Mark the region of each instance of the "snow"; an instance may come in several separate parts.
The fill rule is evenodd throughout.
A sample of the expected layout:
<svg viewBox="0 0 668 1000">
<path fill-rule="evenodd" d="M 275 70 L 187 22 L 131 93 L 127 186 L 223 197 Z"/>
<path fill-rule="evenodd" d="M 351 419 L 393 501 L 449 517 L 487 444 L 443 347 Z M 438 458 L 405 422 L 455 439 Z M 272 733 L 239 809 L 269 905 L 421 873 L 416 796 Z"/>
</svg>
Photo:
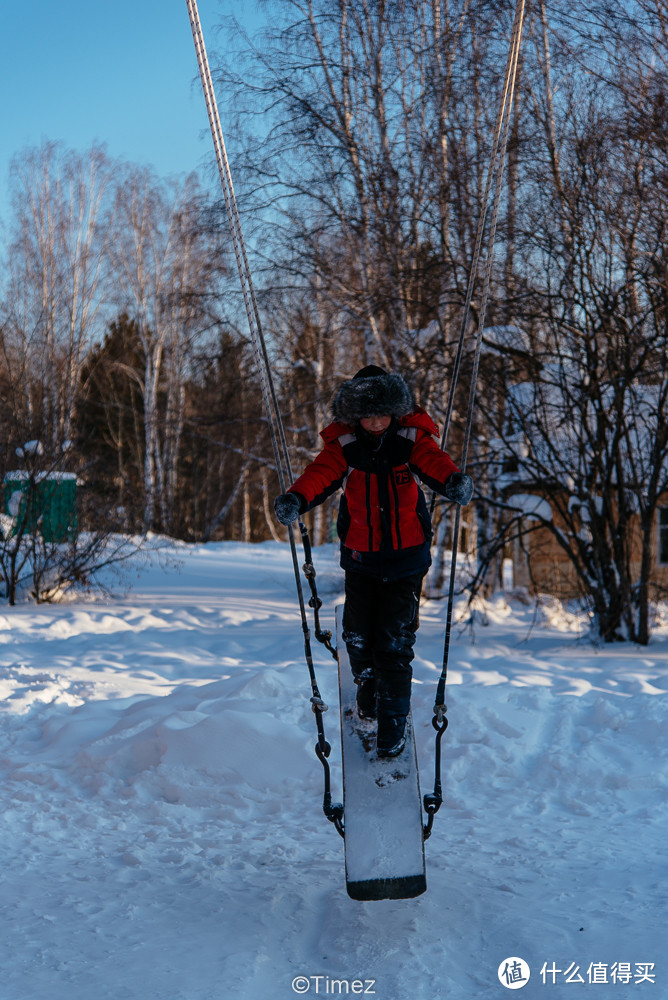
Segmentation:
<svg viewBox="0 0 668 1000">
<path fill-rule="evenodd" d="M 19 447 L 15 449 L 17 456 L 22 458 L 29 455 L 43 455 L 43 447 L 41 441 L 37 440 L 32 440 L 27 442 L 26 442 L 23 448 Z"/>
<path fill-rule="evenodd" d="M 71 473 L 55 471 L 30 473 L 25 470 L 13 470 L 7 472 L 4 477 L 4 481 L 18 481 L 23 482 L 33 476 L 36 483 L 44 480 L 55 481 L 70 481 L 75 480 L 79 484 L 75 473 Z"/>
<path fill-rule="evenodd" d="M 417 899 L 359 903 L 345 894 L 343 841 L 322 814 L 322 769 L 313 752 L 316 736 L 289 550 L 279 542 L 253 546 L 227 543 L 203 546 L 173 545 L 149 565 L 137 562 L 132 587 L 123 595 L 53 605 L 4 607 L 0 615 L 1 962 L 3 1000 L 200 1000 L 281 998 L 357 993 L 389 1000 L 497 998 L 505 992 L 496 972 L 508 957 L 520 956 L 532 969 L 523 997 L 668 997 L 665 931 L 667 864 L 668 625 L 661 625 L 649 647 L 593 647 L 578 619 L 553 601 L 534 607 L 495 599 L 453 631 L 447 699 L 450 724 L 443 741 L 444 801 L 426 845 L 428 891 Z M 428 602 L 422 607 L 412 707 L 424 793 L 434 781 L 431 709 L 441 662 L 445 602 Z M 336 664 L 314 641 L 319 687 L 331 710 L 325 716 L 336 801 L 341 796 Z M 325 626 L 333 629 L 333 609 L 343 587 L 332 546 L 314 551 Z M 654 982 L 639 982 L 647 962 Z"/>
<path fill-rule="evenodd" d="M 508 498 L 507 504 L 514 509 L 523 514 L 527 521 L 537 520 L 549 523 L 552 519 L 552 511 L 549 501 L 535 494 L 529 494 L 515 493 Z"/>
<path fill-rule="evenodd" d="M 355 710 L 357 688 L 354 682 L 346 648 L 340 641 L 343 618 L 340 607 L 337 613 L 337 647 L 339 651 L 339 696 L 343 703 L 341 717 L 341 745 L 342 765 L 345 775 L 343 800 L 345 804 L 345 864 L 350 896 L 359 900 L 381 899 L 385 896 L 415 896 L 424 891 L 425 873 L 422 803 L 419 791 L 419 780 L 411 717 L 407 720 L 405 752 L 395 758 L 379 759 L 375 752 L 375 722 L 360 720 Z M 395 891 L 399 879 L 402 891 Z M 385 880 L 395 883 L 390 887 Z"/>
</svg>

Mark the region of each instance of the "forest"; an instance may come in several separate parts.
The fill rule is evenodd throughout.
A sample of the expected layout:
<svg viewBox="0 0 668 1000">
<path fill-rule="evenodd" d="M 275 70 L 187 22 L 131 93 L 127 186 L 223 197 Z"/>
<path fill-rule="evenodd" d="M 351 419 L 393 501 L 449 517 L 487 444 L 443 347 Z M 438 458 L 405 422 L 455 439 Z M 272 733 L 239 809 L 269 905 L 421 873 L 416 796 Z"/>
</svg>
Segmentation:
<svg viewBox="0 0 668 1000">
<path fill-rule="evenodd" d="M 527 1 L 493 259 L 468 466 L 477 487 L 461 544 L 477 554 L 472 591 L 498 586 L 504 552 L 539 527 L 550 532 L 571 566 L 601 637 L 648 641 L 652 600 L 661 595 L 651 577 L 657 518 L 668 495 L 668 260 L 668 8 L 663 0 L 583 3 Z M 214 53 L 216 89 L 294 468 L 313 457 L 336 384 L 368 362 L 405 373 L 421 406 L 443 423 L 516 3 L 484 0 L 269 0 L 266 33 L 252 39 L 233 31 L 228 49 Z M 270 512 L 278 481 L 238 289 L 225 212 L 213 177 L 160 178 L 148 167 L 112 160 L 103 146 L 75 152 L 54 141 L 22 151 L 12 164 L 12 212 L 4 221 L 0 284 L 0 473 L 76 475 L 79 531 L 133 535 L 155 532 L 186 540 L 285 538 Z M 468 338 L 447 446 L 456 462 L 461 449 L 474 342 Z M 548 500 L 554 515 L 525 519 L 512 498 L 520 492 Z M 310 523 L 315 544 L 332 539 L 333 506 L 323 506 Z M 7 529 L 2 558 L 5 580 L 20 539 Z M 436 507 L 437 543 L 448 544 L 448 511 Z M 481 290 L 475 289 L 469 327 L 477 324 Z"/>
</svg>

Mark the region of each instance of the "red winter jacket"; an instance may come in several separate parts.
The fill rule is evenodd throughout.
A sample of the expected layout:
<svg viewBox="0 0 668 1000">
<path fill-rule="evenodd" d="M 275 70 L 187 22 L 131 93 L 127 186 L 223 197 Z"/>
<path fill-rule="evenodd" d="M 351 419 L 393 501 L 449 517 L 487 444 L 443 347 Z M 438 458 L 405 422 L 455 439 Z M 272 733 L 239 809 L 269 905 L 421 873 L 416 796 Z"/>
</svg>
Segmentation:
<svg viewBox="0 0 668 1000">
<path fill-rule="evenodd" d="M 357 553 L 394 552 L 428 543 L 430 536 L 430 520 L 424 496 L 417 484 L 417 479 L 439 493 L 443 493 L 445 483 L 457 467 L 448 455 L 440 449 L 435 439 L 439 431 L 427 413 L 419 409 L 393 422 L 378 444 L 369 436 L 347 424 L 333 423 L 320 432 L 326 446 L 289 489 L 303 498 L 301 513 L 316 506 L 341 486 L 344 490 L 339 514 L 338 529 L 342 544 Z"/>
</svg>

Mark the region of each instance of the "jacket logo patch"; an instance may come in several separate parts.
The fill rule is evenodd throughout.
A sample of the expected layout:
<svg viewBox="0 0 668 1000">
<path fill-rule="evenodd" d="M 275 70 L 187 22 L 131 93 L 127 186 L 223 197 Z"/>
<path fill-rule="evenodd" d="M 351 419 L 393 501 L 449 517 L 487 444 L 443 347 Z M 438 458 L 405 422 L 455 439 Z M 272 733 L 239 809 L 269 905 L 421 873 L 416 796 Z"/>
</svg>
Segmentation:
<svg viewBox="0 0 668 1000">
<path fill-rule="evenodd" d="M 410 483 L 411 477 L 410 471 L 406 469 L 402 469 L 395 471 L 394 476 L 395 482 L 397 486 L 401 486 Z"/>
</svg>

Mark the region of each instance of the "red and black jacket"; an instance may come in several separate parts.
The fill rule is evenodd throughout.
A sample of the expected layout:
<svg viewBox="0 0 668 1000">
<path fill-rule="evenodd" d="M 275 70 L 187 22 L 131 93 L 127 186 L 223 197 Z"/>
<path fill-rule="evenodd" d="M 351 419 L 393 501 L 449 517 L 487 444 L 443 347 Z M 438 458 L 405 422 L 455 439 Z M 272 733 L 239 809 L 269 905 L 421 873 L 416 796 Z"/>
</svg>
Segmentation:
<svg viewBox="0 0 668 1000">
<path fill-rule="evenodd" d="M 447 478 L 458 468 L 436 442 L 437 427 L 425 411 L 418 410 L 392 422 L 389 429 L 379 439 L 347 424 L 333 423 L 320 433 L 326 445 L 290 488 L 300 499 L 302 513 L 318 505 L 339 488 L 344 488 L 337 525 L 342 547 L 342 565 L 346 568 L 390 578 L 426 571 L 430 563 L 431 524 L 426 502 L 418 480 L 442 495 Z"/>
</svg>

